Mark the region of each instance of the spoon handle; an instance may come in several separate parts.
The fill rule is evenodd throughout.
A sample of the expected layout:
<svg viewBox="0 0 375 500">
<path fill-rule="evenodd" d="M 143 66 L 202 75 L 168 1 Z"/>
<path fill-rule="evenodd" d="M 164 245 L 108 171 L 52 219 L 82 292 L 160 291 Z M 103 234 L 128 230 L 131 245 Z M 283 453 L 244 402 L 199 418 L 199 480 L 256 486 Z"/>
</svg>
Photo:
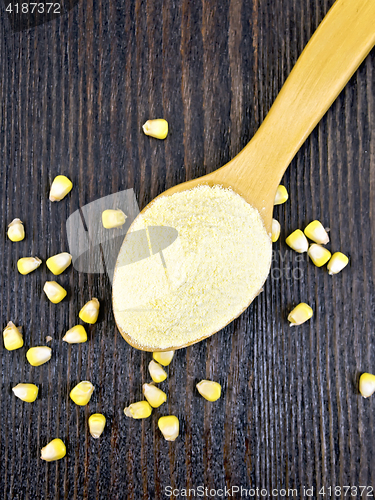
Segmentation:
<svg viewBox="0 0 375 500">
<path fill-rule="evenodd" d="M 229 177 L 231 171 L 241 178 L 240 183 L 244 186 L 250 173 L 254 177 L 254 169 L 251 165 L 257 164 L 256 181 L 260 188 L 264 188 L 263 184 L 268 182 L 269 191 L 274 193 L 284 172 L 303 143 L 375 44 L 375 0 L 337 0 L 327 14 L 306 46 L 279 93 L 266 118 L 248 145 L 227 165 Z"/>
</svg>

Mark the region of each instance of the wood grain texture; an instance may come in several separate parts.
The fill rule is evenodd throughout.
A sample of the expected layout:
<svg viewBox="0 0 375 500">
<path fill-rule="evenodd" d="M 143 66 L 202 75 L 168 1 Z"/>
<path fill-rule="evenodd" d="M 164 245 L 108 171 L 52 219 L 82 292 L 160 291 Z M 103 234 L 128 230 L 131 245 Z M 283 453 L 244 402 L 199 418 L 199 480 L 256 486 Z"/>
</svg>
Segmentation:
<svg viewBox="0 0 375 500">
<path fill-rule="evenodd" d="M 111 285 L 106 275 L 83 274 L 71 268 L 57 280 L 68 289 L 68 298 L 58 305 L 50 304 L 42 292 L 44 282 L 51 277 L 44 266 L 28 276 L 18 275 L 15 264 L 20 256 L 37 255 L 43 259 L 68 248 L 64 222 L 71 213 L 88 203 L 120 190 L 134 188 L 141 209 L 164 189 L 212 171 L 229 161 L 250 139 L 259 126 L 306 43 L 333 2 L 324 0 L 235 0 L 191 2 L 187 0 L 155 2 L 144 0 L 125 1 L 81 0 L 69 14 L 31 30 L 13 34 L 1 4 L 0 39 L 0 225 L 0 309 L 2 329 L 10 319 L 24 327 L 25 348 L 10 353 L 0 346 L 1 379 L 0 398 L 0 497 L 6 499 L 165 499 L 165 488 L 231 487 L 296 488 L 303 499 L 303 487 L 375 485 L 375 399 L 365 400 L 358 395 L 358 377 L 364 371 L 375 372 L 375 262 L 372 254 L 375 243 L 375 54 L 373 50 L 294 159 L 284 178 L 291 200 L 274 210 L 282 226 L 281 239 L 276 243 L 272 271 L 263 292 L 240 318 L 206 341 L 177 352 L 163 387 L 169 400 L 146 421 L 132 421 L 124 416 L 123 407 L 142 397 L 142 383 L 149 381 L 147 366 L 151 356 L 128 346 L 115 328 L 110 299 Z M 317 217 L 330 229 L 330 248 L 350 255 L 350 267 L 334 278 L 287 248 L 284 237 Z M 86 344 L 69 346 L 62 342 L 63 333 L 77 321 L 79 309 L 92 296 L 98 297 L 102 305 L 98 323 L 88 328 L 90 340 Z M 25 361 L 26 348 L 45 343 L 45 335 L 52 335 L 52 361 L 35 369 Z M 47 200 L 50 183 L 58 172 L 70 176 L 75 188 L 63 202 L 52 204 Z M 67 443 L 67 458 L 48 465 L 39 459 L 41 447 L 57 435 Z M 142 135 L 141 126 L 147 118 L 162 116 L 170 121 L 170 135 L 163 142 Z M 173 443 L 165 442 L 157 427 L 157 416 L 175 413 L 181 420 L 181 436 Z M 301 300 L 311 304 L 315 312 L 312 322 L 290 330 L 285 316 Z M 69 390 L 80 380 L 90 380 L 97 387 L 87 408 L 76 407 L 69 397 Z M 220 381 L 224 396 L 214 404 L 203 401 L 194 386 L 203 377 Z M 11 388 L 19 382 L 35 382 L 41 393 L 33 405 L 14 399 Z M 108 425 L 100 440 L 93 440 L 88 432 L 87 418 L 93 412 L 104 412 Z M 13 245 L 6 237 L 6 226 L 16 216 L 25 222 L 26 240 Z"/>
</svg>

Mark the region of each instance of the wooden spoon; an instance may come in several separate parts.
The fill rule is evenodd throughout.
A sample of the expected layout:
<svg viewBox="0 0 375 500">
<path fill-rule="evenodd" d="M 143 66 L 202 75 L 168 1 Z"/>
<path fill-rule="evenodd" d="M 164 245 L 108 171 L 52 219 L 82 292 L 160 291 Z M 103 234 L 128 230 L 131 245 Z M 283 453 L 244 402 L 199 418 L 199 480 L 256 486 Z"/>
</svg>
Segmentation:
<svg viewBox="0 0 375 500">
<path fill-rule="evenodd" d="M 303 143 L 375 44 L 375 0 L 337 0 L 323 20 L 302 53 L 282 88 L 264 121 L 250 142 L 237 156 L 224 166 L 213 172 L 197 179 L 180 184 L 169 189 L 157 197 L 170 195 L 204 184 L 212 185 L 219 184 L 225 187 L 230 187 L 259 211 L 268 232 L 270 233 L 275 194 L 284 172 Z M 159 350 L 140 346 L 118 325 L 120 331 L 127 342 L 140 350 Z M 153 200 L 141 213 L 148 209 Z M 202 338 L 191 343 L 199 342 Z"/>
</svg>

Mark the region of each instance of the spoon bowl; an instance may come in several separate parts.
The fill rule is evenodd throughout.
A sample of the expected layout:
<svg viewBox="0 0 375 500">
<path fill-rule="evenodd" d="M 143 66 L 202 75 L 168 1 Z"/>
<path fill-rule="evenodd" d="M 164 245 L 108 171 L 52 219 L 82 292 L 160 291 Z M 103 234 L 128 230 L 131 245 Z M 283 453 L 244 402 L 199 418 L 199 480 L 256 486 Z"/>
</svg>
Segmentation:
<svg viewBox="0 0 375 500">
<path fill-rule="evenodd" d="M 276 190 L 286 169 L 303 143 L 375 44 L 375 2 L 371 0 L 337 0 L 334 4 L 306 46 L 282 88 L 263 123 L 247 146 L 227 164 L 217 170 L 202 177 L 172 187 L 160 195 L 143 209 L 141 215 L 160 197 L 172 195 L 205 184 L 212 186 L 217 185 L 232 189 L 259 212 L 267 232 L 271 232 L 272 215 Z M 164 349 L 155 347 L 151 348 L 135 343 L 131 336 L 118 324 L 119 331 L 128 343 L 139 349 L 149 351 L 164 351 L 188 346 L 212 335 L 215 331 L 192 342 Z"/>
</svg>

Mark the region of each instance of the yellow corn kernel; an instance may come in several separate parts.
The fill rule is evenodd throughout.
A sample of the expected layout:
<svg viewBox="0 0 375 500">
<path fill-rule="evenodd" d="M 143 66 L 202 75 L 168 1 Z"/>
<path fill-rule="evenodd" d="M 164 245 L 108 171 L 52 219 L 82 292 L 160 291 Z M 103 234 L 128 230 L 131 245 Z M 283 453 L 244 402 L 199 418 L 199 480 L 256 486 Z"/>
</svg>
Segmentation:
<svg viewBox="0 0 375 500">
<path fill-rule="evenodd" d="M 51 347 L 45 346 L 36 346 L 38 347 L 33 347 L 28 350 L 26 354 L 27 359 L 32 366 L 39 366 L 45 363 L 51 359 L 52 351 Z"/>
<path fill-rule="evenodd" d="M 47 258 L 46 264 L 47 266 L 54 275 L 60 275 L 71 263 L 72 259 L 72 255 L 66 252 L 65 252 L 60 253 L 53 256 L 48 259 Z"/>
<path fill-rule="evenodd" d="M 77 405 L 81 406 L 85 406 L 90 400 L 92 394 L 95 389 L 91 382 L 87 381 L 82 381 L 73 388 L 70 393 L 70 397 Z"/>
<path fill-rule="evenodd" d="M 123 211 L 119 209 L 109 209 L 102 212 L 102 223 L 104 227 L 104 228 L 108 229 L 120 227 L 125 223 L 127 217 Z"/>
<path fill-rule="evenodd" d="M 304 303 L 300 303 L 289 313 L 288 318 L 289 323 L 290 321 L 290 326 L 296 326 L 301 324 L 305 322 L 310 319 L 313 315 L 313 311 L 312 309 L 308 304 Z"/>
<path fill-rule="evenodd" d="M 49 462 L 61 459 L 66 456 L 66 449 L 65 445 L 61 439 L 57 438 L 54 439 L 41 450 L 41 459 Z"/>
<path fill-rule="evenodd" d="M 344 254 L 340 252 L 335 252 L 330 259 L 327 265 L 327 268 L 330 275 L 338 274 L 341 271 L 345 268 L 349 261 L 349 258 Z"/>
<path fill-rule="evenodd" d="M 166 393 L 154 385 L 152 384 L 143 384 L 143 393 L 145 397 L 148 402 L 153 408 L 157 408 L 163 404 L 166 400 L 167 398 Z"/>
<path fill-rule="evenodd" d="M 35 401 L 37 397 L 38 393 L 38 388 L 36 385 L 32 384 L 24 383 L 26 384 L 19 383 L 19 384 L 12 388 L 12 390 L 16 397 L 17 397 L 23 401 L 28 402 L 30 403 Z"/>
<path fill-rule="evenodd" d="M 375 390 L 375 375 L 368 373 L 363 373 L 360 378 L 359 383 L 359 390 L 361 394 L 364 398 L 367 398 L 374 394 Z"/>
<path fill-rule="evenodd" d="M 279 222 L 275 219 L 273 217 L 272 221 L 271 234 L 271 238 L 272 242 L 276 242 L 279 239 L 281 227 Z"/>
<path fill-rule="evenodd" d="M 73 186 L 72 182 L 67 177 L 62 175 L 57 175 L 53 181 L 50 190 L 49 199 L 53 202 L 62 200 L 71 190 Z"/>
<path fill-rule="evenodd" d="M 171 362 L 173 358 L 174 354 L 174 351 L 167 351 L 163 352 L 157 351 L 159 352 L 153 352 L 153 356 L 154 360 L 164 366 L 168 366 Z"/>
<path fill-rule="evenodd" d="M 320 267 L 327 263 L 330 260 L 331 256 L 331 252 L 322 246 L 318 244 L 311 244 L 308 250 L 308 254 L 310 258 L 315 265 L 315 266 Z"/>
<path fill-rule="evenodd" d="M 142 401 L 134 403 L 133 403 L 124 409 L 124 413 L 125 415 L 134 419 L 138 419 L 147 418 L 151 415 L 152 409 L 151 405 L 146 401 Z"/>
<path fill-rule="evenodd" d="M 146 135 L 159 139 L 164 139 L 167 137 L 168 133 L 168 122 L 164 119 L 154 119 L 152 120 L 148 120 L 143 126 L 143 131 Z"/>
<path fill-rule="evenodd" d="M 218 383 L 213 381 L 205 380 L 201 380 L 196 386 L 200 394 L 207 400 L 213 402 L 219 399 L 221 395 L 221 385 Z"/>
<path fill-rule="evenodd" d="M 7 233 L 8 237 L 11 241 L 16 242 L 20 241 L 24 239 L 25 235 L 24 227 L 22 222 L 20 219 L 16 218 L 8 225 L 8 229 Z"/>
<path fill-rule="evenodd" d="M 42 261 L 37 257 L 26 257 L 19 259 L 17 262 L 17 267 L 20 274 L 25 275 L 30 273 L 36 269 L 41 265 Z"/>
<path fill-rule="evenodd" d="M 305 234 L 308 238 L 316 243 L 326 245 L 329 241 L 329 237 L 327 232 L 319 220 L 315 220 L 313 221 L 307 225 L 304 231 Z"/>
<path fill-rule="evenodd" d="M 274 205 L 277 205 L 285 203 L 288 199 L 288 192 L 284 185 L 279 185 L 276 192 L 274 203 Z"/>
<path fill-rule="evenodd" d="M 287 245 L 297 252 L 300 253 L 306 252 L 308 249 L 308 241 L 306 237 L 303 232 L 299 229 L 297 229 L 287 237 L 285 241 L 286 241 Z"/>
<path fill-rule="evenodd" d="M 3 332 L 4 347 L 10 351 L 21 348 L 24 343 L 22 334 L 19 327 L 17 328 L 11 320 L 7 325 Z"/>
<path fill-rule="evenodd" d="M 168 441 L 174 441 L 178 437 L 179 433 L 179 421 L 177 417 L 173 415 L 165 416 L 159 418 L 158 422 L 158 426 L 164 437 Z"/>
<path fill-rule="evenodd" d="M 155 383 L 159 383 L 163 381 L 167 378 L 167 374 L 160 364 L 156 362 L 153 360 L 151 360 L 148 366 L 149 372 L 152 379 Z"/>
<path fill-rule="evenodd" d="M 85 304 L 82 308 L 79 313 L 79 318 L 83 321 L 90 324 L 94 324 L 97 320 L 99 314 L 99 310 L 100 304 L 97 298 L 93 298 Z"/>
<path fill-rule="evenodd" d="M 47 281 L 44 286 L 43 290 L 48 298 L 52 303 L 56 304 L 60 302 L 64 299 L 67 294 L 67 291 L 60 285 L 57 282 L 53 281 Z"/>
<path fill-rule="evenodd" d="M 70 344 L 83 343 L 87 341 L 87 334 L 85 328 L 81 325 L 75 325 L 75 326 L 68 330 L 62 340 Z"/>
<path fill-rule="evenodd" d="M 99 413 L 95 413 L 90 416 L 88 420 L 89 427 L 90 433 L 93 438 L 98 439 L 103 432 L 105 427 L 106 421 L 106 420 L 105 416 Z"/>
</svg>

